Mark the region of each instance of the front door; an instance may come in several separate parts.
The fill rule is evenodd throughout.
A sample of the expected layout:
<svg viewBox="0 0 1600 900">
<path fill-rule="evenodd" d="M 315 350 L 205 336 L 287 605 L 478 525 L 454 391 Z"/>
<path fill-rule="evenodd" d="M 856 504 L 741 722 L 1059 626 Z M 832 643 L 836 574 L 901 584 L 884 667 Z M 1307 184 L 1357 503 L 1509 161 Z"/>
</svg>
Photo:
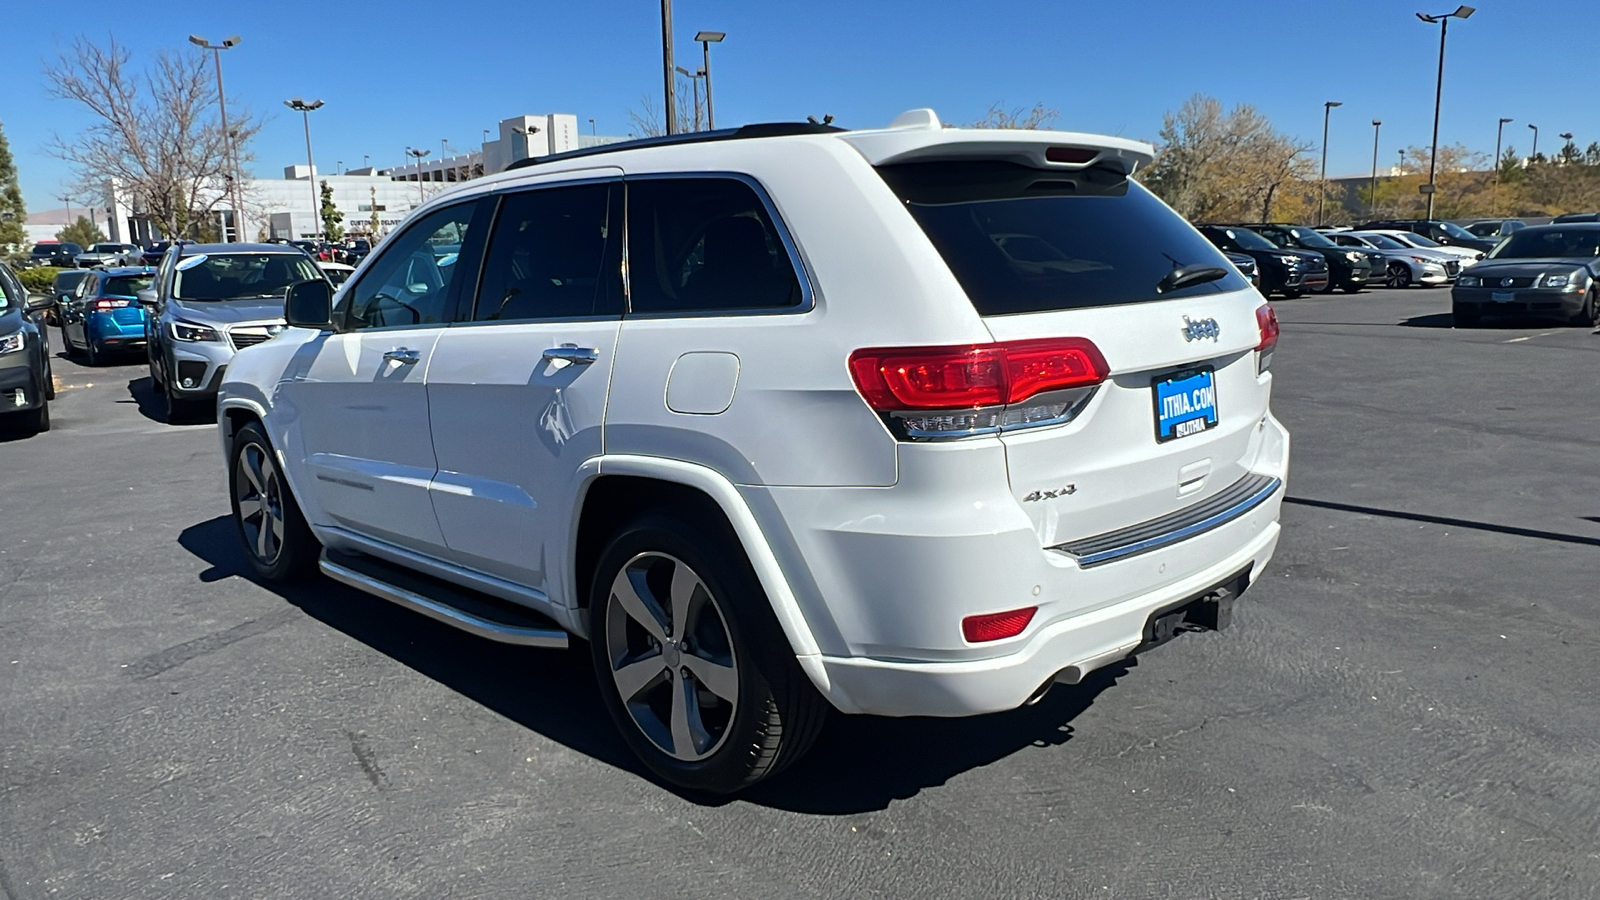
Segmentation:
<svg viewBox="0 0 1600 900">
<path fill-rule="evenodd" d="M 360 279 L 342 292 L 335 318 L 340 327 L 305 346 L 291 377 L 281 384 L 275 402 L 304 436 L 300 446 L 311 450 L 302 461 L 306 480 L 301 489 L 312 494 L 311 512 L 321 524 L 429 555 L 443 554 L 444 541 L 431 505 L 429 485 L 436 471 L 425 376 L 446 325 L 453 319 L 456 300 L 472 251 L 471 235 L 479 203 L 467 202 L 429 213 L 390 240 Z"/>
<path fill-rule="evenodd" d="M 427 379 L 437 473 L 433 481 L 433 504 L 448 547 L 458 564 L 535 589 L 558 602 L 565 596 L 560 561 L 565 559 L 579 466 L 603 451 L 602 425 L 622 306 L 620 171 L 597 169 L 595 181 L 521 190 L 504 195 L 490 237 L 471 319 L 445 331 L 437 345 Z"/>
</svg>

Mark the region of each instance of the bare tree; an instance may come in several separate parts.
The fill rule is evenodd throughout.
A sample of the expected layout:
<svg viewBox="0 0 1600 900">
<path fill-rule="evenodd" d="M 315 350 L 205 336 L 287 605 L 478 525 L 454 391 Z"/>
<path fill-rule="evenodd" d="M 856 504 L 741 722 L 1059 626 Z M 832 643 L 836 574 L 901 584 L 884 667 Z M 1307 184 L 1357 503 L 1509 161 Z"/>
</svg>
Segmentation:
<svg viewBox="0 0 1600 900">
<path fill-rule="evenodd" d="M 1315 193 L 1314 166 L 1308 154 L 1312 145 L 1277 131 L 1263 115 L 1244 103 L 1226 111 L 1217 99 L 1197 94 L 1186 101 L 1178 111 L 1165 114 L 1156 158 L 1141 179 L 1179 213 L 1196 221 L 1212 220 L 1271 219 L 1275 208 L 1296 218 L 1303 213 L 1307 195 Z"/>
<path fill-rule="evenodd" d="M 651 94 L 641 96 L 638 108 L 628 108 L 627 114 L 635 133 L 642 137 L 662 136 L 667 133 L 660 101 Z M 692 106 L 679 101 L 675 107 L 676 132 L 681 134 L 697 131 Z M 675 76 L 677 96 L 681 99 L 690 96 L 692 85 L 680 74 Z"/>
<path fill-rule="evenodd" d="M 96 122 L 71 139 L 54 134 L 49 151 L 73 165 L 82 182 L 115 183 L 119 189 L 143 201 L 144 209 L 168 236 L 184 235 L 197 216 L 208 218 L 213 207 L 225 198 L 230 172 L 224 135 L 218 119 L 214 78 L 206 55 L 160 52 L 149 69 L 137 72 L 130 65 L 130 52 L 112 38 L 104 48 L 80 36 L 68 51 L 44 69 L 49 88 L 55 96 L 77 102 L 92 112 Z M 242 109 L 229 118 L 240 163 L 251 158 L 244 148 L 260 128 L 260 121 Z"/>
<path fill-rule="evenodd" d="M 1002 101 L 991 105 L 984 116 L 970 123 L 965 127 L 985 129 L 1007 129 L 1038 130 L 1047 128 L 1060 119 L 1060 112 L 1037 101 L 1032 108 L 1024 107 L 1007 108 Z"/>
</svg>

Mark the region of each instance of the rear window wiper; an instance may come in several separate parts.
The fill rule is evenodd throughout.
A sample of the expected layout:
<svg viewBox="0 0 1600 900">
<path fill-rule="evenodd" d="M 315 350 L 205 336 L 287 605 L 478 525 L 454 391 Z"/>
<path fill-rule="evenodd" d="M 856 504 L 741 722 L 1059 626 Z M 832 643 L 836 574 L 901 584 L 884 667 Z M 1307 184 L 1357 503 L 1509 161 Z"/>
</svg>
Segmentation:
<svg viewBox="0 0 1600 900">
<path fill-rule="evenodd" d="M 1228 270 L 1220 267 L 1205 265 L 1193 265 L 1174 268 L 1156 284 L 1156 292 L 1163 293 L 1190 286 L 1209 282 L 1224 278 L 1229 274 Z"/>
</svg>

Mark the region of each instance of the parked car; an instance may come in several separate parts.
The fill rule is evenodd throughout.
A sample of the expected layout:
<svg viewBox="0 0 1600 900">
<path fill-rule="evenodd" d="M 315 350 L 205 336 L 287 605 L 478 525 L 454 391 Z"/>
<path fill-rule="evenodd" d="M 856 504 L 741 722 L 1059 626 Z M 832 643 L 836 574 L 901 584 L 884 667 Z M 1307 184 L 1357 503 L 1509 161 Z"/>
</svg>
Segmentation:
<svg viewBox="0 0 1600 900">
<path fill-rule="evenodd" d="M 54 326 L 59 325 L 61 304 L 79 285 L 87 275 L 86 271 L 71 269 L 57 273 L 53 281 L 50 293 L 51 305 L 44 310 L 43 317 L 47 325 Z"/>
<path fill-rule="evenodd" d="M 785 767 L 812 743 L 829 705 L 853 714 L 967 716 L 1013 708 L 1185 628 L 1225 625 L 1234 596 L 1260 575 L 1276 544 L 1289 438 L 1269 410 L 1277 318 L 1234 266 L 1128 174 L 1152 159 L 1149 144 L 1078 133 L 946 129 L 927 109 L 900 116 L 894 129 L 848 132 L 821 125 L 772 125 L 616 144 L 547 156 L 441 192 L 417 209 L 337 295 L 322 279 L 290 289 L 287 334 L 239 353 L 225 373 L 219 407 L 238 536 L 255 574 L 273 582 L 316 571 L 486 637 L 562 647 L 570 634 L 588 638 L 604 704 L 629 745 L 659 777 L 694 790 L 733 792 Z"/>
<path fill-rule="evenodd" d="M 1500 244 L 1489 257 L 1459 278 L 1452 292 L 1452 311 L 1456 325 L 1466 327 L 1476 326 L 1484 315 L 1526 315 L 1560 319 L 1577 326 L 1594 327 L 1600 323 L 1600 302 L 1597 298 L 1597 281 L 1600 277 L 1600 223 L 1576 223 L 1561 225 L 1534 226 L 1520 230 Z"/>
<path fill-rule="evenodd" d="M 343 263 L 318 261 L 317 266 L 327 278 L 332 285 L 336 288 L 345 283 L 354 272 L 354 267 Z"/>
<path fill-rule="evenodd" d="M 1462 269 L 1466 269 L 1484 258 L 1484 252 L 1457 245 L 1443 245 L 1417 233 L 1398 230 L 1380 230 L 1364 233 L 1381 234 L 1409 247 L 1433 251 L 1454 256 L 1459 260 Z"/>
<path fill-rule="evenodd" d="M 1381 255 L 1387 286 L 1394 288 L 1405 288 L 1414 285 L 1432 285 L 1447 284 L 1455 280 L 1460 271 L 1460 259 L 1452 254 L 1410 247 L 1382 233 L 1350 231 L 1329 234 L 1329 239 L 1340 246 L 1360 249 Z"/>
<path fill-rule="evenodd" d="M 92 268 L 98 266 L 135 266 L 142 265 L 143 250 L 135 245 L 120 243 L 98 243 L 74 257 L 74 265 L 79 268 Z"/>
<path fill-rule="evenodd" d="M 99 366 L 109 355 L 143 348 L 146 342 L 146 312 L 137 299 L 137 293 L 150 287 L 156 270 L 146 267 L 118 267 L 97 269 L 89 273 L 74 293 L 62 304 L 60 316 L 63 348 L 68 357 L 83 354 L 88 365 Z"/>
<path fill-rule="evenodd" d="M 1321 254 L 1326 261 L 1330 280 L 1325 290 L 1337 288 L 1353 293 L 1362 289 L 1371 280 L 1382 277 L 1383 268 L 1380 260 L 1376 262 L 1366 252 L 1340 247 L 1311 227 L 1279 223 L 1245 224 L 1245 226 L 1280 248 L 1300 250 Z"/>
<path fill-rule="evenodd" d="M 368 239 L 358 238 L 346 243 L 346 264 L 357 265 L 372 251 L 372 244 Z"/>
<path fill-rule="evenodd" d="M 153 267 L 159 265 L 173 241 L 158 241 L 143 250 L 142 261 L 144 265 Z"/>
<path fill-rule="evenodd" d="M 1259 292 L 1268 297 L 1280 293 L 1291 300 L 1309 291 L 1321 290 L 1328 284 L 1328 269 L 1325 258 L 1319 253 L 1283 249 L 1250 230 L 1242 227 L 1201 225 L 1197 229 L 1214 245 L 1227 253 L 1248 255 L 1258 264 Z"/>
<path fill-rule="evenodd" d="M 1528 226 L 1519 219 L 1491 219 L 1468 224 L 1465 228 L 1471 235 L 1488 240 L 1496 241 Z"/>
<path fill-rule="evenodd" d="M 75 258 L 84 251 L 80 245 L 70 242 L 41 242 L 34 245 L 26 262 L 28 267 L 47 266 L 69 268 L 76 267 Z"/>
<path fill-rule="evenodd" d="M 1259 289 L 1260 281 L 1258 266 L 1253 258 L 1245 254 L 1232 252 L 1223 253 L 1229 260 L 1253 285 Z"/>
<path fill-rule="evenodd" d="M 1488 239 L 1473 234 L 1460 226 L 1443 220 L 1417 219 L 1393 219 L 1369 222 L 1357 227 L 1356 230 L 1367 232 L 1407 231 L 1423 236 L 1443 246 L 1461 247 L 1486 253 L 1498 243 L 1498 238 Z"/>
<path fill-rule="evenodd" d="M 1550 224 L 1564 224 L 1583 223 L 1600 222 L 1600 213 L 1570 213 L 1555 217 Z"/>
<path fill-rule="evenodd" d="M 37 315 L 50 305 L 49 295 L 28 293 L 20 280 L 8 265 L 0 263 L 0 422 L 10 426 L 18 426 L 30 433 L 48 431 L 50 427 L 49 402 L 55 393 L 51 370 L 48 328 L 42 327 Z"/>
<path fill-rule="evenodd" d="M 267 244 L 209 244 L 181 243 L 169 249 L 150 287 L 138 292 L 148 317 L 147 360 L 153 384 L 165 395 L 169 422 L 187 421 L 213 408 L 222 374 L 237 349 L 268 341 L 284 329 L 283 304 L 288 286 L 306 280 L 326 281 L 311 259 L 297 249 Z M 392 288 L 396 310 L 410 311 L 418 285 L 410 282 Z"/>
</svg>

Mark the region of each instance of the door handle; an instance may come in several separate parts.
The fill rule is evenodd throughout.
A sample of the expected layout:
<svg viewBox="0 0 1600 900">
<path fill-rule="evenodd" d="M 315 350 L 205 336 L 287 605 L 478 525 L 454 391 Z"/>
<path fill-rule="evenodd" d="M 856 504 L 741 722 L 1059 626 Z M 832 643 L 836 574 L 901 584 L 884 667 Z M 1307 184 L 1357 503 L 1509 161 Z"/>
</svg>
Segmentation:
<svg viewBox="0 0 1600 900">
<path fill-rule="evenodd" d="M 564 344 L 560 346 L 544 350 L 542 355 L 545 360 L 562 361 L 576 365 L 585 365 L 593 363 L 598 359 L 597 349 L 578 347 L 573 344 Z"/>
<path fill-rule="evenodd" d="M 417 363 L 420 358 L 420 352 L 403 347 L 388 351 L 383 354 L 384 361 L 399 363 L 403 365 L 411 365 Z"/>
</svg>

